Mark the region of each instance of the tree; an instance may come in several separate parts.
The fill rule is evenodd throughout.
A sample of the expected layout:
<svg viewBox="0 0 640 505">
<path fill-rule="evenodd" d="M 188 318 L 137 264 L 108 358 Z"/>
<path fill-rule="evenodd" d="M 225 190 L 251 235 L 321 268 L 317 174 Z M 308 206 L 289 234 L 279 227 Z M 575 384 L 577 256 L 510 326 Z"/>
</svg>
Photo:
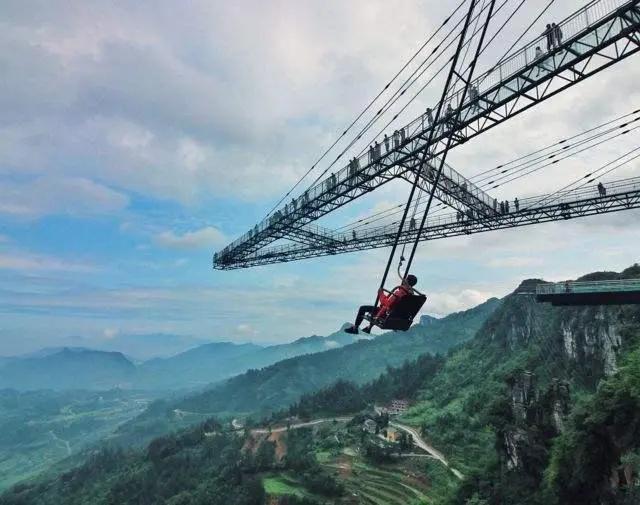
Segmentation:
<svg viewBox="0 0 640 505">
<path fill-rule="evenodd" d="M 275 451 L 276 443 L 266 440 L 260 444 L 260 446 L 256 452 L 255 459 L 255 464 L 258 470 L 261 471 L 267 470 L 273 468 L 275 461 Z"/>
</svg>

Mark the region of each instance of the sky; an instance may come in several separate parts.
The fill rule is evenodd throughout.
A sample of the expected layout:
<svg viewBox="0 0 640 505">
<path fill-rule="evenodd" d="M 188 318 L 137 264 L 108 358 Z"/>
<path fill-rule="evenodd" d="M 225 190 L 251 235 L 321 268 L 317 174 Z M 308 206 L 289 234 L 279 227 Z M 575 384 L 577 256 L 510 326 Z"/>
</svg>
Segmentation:
<svg viewBox="0 0 640 505">
<path fill-rule="evenodd" d="M 336 331 L 362 303 L 371 303 L 386 259 L 386 249 L 229 272 L 211 270 L 211 255 L 258 222 L 443 21 L 456 4 L 431 0 L 402 0 L 392 3 L 375 0 L 167 1 L 3 1 L 0 5 L 0 333 L 0 355 L 23 353 L 43 347 L 74 345 L 113 348 L 139 336 L 162 335 L 175 336 L 185 347 L 201 340 L 271 343 Z M 439 316 L 469 308 L 493 296 L 505 296 L 524 278 L 567 279 L 595 270 L 619 270 L 638 261 L 638 212 L 632 212 L 431 242 L 421 245 L 414 270 L 429 298 L 424 311 Z M 472 175 L 640 107 L 640 64 L 636 55 L 452 151 L 447 161 L 464 175 Z M 497 199 L 548 193 L 639 144 L 635 133 L 495 192 Z M 481 58 L 477 68 L 484 70 L 498 59 L 547 2 L 529 0 Z M 391 183 L 337 216 L 330 224 L 348 221 L 404 201 L 410 186 Z M 561 19 L 586 2 L 569 0 L 553 5 L 523 43 L 542 33 L 544 23 Z M 417 98 L 398 121 L 408 122 L 439 96 L 441 81 L 435 80 Z M 635 176 L 638 164 L 631 164 L 611 175 L 611 180 Z M 506 16 L 518 3 L 510 0 L 500 15 Z M 146 338 L 148 354 L 153 354 L 153 338 Z"/>
</svg>

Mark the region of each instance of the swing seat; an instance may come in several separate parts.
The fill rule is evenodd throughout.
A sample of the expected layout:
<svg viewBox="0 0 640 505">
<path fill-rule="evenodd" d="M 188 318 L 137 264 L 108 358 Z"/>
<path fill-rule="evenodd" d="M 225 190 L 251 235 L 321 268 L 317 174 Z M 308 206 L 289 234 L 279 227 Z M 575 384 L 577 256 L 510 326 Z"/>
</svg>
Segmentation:
<svg viewBox="0 0 640 505">
<path fill-rule="evenodd" d="M 410 294 L 405 296 L 395 304 L 389 313 L 384 317 L 380 317 L 366 316 L 366 319 L 380 328 L 386 330 L 407 331 L 411 326 L 415 317 L 421 309 L 427 298 L 424 294 Z"/>
</svg>

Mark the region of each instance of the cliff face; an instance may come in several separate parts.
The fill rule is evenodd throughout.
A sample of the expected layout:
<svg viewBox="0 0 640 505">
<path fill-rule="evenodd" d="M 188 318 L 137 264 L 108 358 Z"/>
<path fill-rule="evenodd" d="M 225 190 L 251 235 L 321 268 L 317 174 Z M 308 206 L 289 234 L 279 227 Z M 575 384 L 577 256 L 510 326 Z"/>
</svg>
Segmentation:
<svg viewBox="0 0 640 505">
<path fill-rule="evenodd" d="M 529 371 L 525 371 L 517 374 L 509 380 L 509 406 L 504 424 L 497 426 L 498 444 L 498 451 L 508 470 L 528 470 L 527 462 L 533 458 L 537 458 L 536 452 L 546 449 L 551 439 L 563 432 L 570 409 L 570 387 L 568 382 L 554 378 L 546 388 L 538 388 L 536 375 Z"/>
<path fill-rule="evenodd" d="M 499 346 L 508 354 L 524 349 L 534 347 L 540 349 L 540 360 L 543 366 L 548 366 L 558 378 L 572 378 L 581 377 L 581 380 L 591 387 L 595 386 L 599 380 L 614 373 L 617 369 L 619 352 L 624 343 L 624 334 L 622 330 L 627 323 L 638 318 L 640 311 L 636 306 L 558 307 L 537 303 L 532 295 L 519 294 L 518 290 L 513 294 L 507 297 L 502 305 L 487 322 L 479 336 L 489 344 Z"/>
<path fill-rule="evenodd" d="M 556 479 L 552 481 L 559 488 L 574 484 L 573 495 L 586 499 L 587 494 L 579 490 L 589 488 L 590 496 L 609 497 L 610 501 L 569 502 L 569 495 L 555 490 L 555 496 L 563 496 L 561 503 L 623 503 L 620 498 L 628 499 L 630 489 L 638 483 L 640 468 L 637 437 L 640 424 L 640 409 L 633 412 L 635 399 L 640 392 L 621 394 L 617 389 L 609 388 L 609 397 L 604 396 L 601 386 L 617 381 L 620 371 L 628 372 L 629 351 L 640 343 L 640 306 L 557 307 L 536 303 L 532 295 L 520 294 L 516 290 L 486 323 L 479 335 L 488 349 L 503 351 L 504 359 L 521 364 L 507 376 L 506 396 L 496 401 L 491 414 L 491 424 L 496 435 L 495 445 L 501 470 L 498 477 L 519 485 L 521 497 L 536 494 L 531 490 L 543 488 L 546 475 Z M 552 465 L 552 454 L 571 447 L 575 462 L 565 461 L 558 470 Z M 589 409 L 575 407 L 577 397 L 588 398 L 597 392 L 602 400 Z M 626 418 L 624 423 L 618 421 L 624 410 Z M 590 473 L 590 480 L 577 480 Z M 615 407 L 611 397 L 622 406 Z"/>
<path fill-rule="evenodd" d="M 617 353 L 622 343 L 622 338 L 619 329 L 621 321 L 624 317 L 623 309 L 619 307 L 589 307 L 585 308 L 564 308 L 558 322 L 560 335 L 562 339 L 563 349 L 566 357 L 584 366 L 597 365 L 604 375 L 610 375 L 617 370 Z"/>
</svg>

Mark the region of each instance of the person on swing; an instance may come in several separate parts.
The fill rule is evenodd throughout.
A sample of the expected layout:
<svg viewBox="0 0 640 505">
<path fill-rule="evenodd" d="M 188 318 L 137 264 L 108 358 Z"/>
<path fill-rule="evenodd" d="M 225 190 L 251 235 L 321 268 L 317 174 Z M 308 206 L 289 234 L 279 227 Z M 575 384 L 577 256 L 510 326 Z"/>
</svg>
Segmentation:
<svg viewBox="0 0 640 505">
<path fill-rule="evenodd" d="M 417 283 L 417 277 L 410 274 L 403 278 L 398 271 L 401 280 L 401 284 L 393 289 L 389 295 L 381 288 L 378 293 L 378 299 L 379 307 L 368 305 L 362 305 L 359 309 L 354 325 L 344 330 L 347 334 L 358 334 L 360 326 L 364 319 L 365 314 L 373 314 L 375 310 L 375 318 L 385 317 L 400 300 L 404 297 L 411 294 L 418 293 L 414 288 Z M 371 323 L 362 331 L 368 334 L 372 331 L 373 323 Z"/>
</svg>

